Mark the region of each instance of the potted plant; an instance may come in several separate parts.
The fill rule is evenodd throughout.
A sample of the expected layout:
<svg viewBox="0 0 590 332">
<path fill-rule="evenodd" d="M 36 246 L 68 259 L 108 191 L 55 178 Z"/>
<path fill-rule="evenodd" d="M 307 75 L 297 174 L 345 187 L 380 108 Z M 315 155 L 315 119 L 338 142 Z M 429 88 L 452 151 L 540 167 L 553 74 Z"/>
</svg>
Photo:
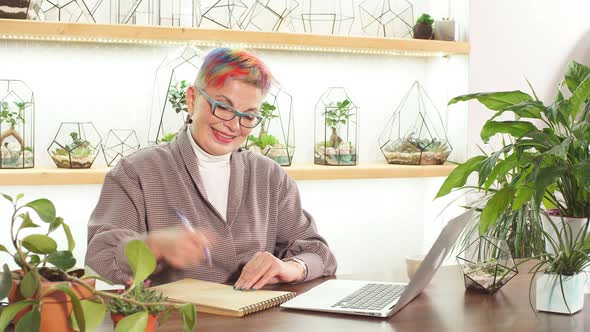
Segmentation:
<svg viewBox="0 0 590 332">
<path fill-rule="evenodd" d="M 316 111 L 321 116 L 316 119 L 316 132 L 317 138 L 314 150 L 314 163 L 321 165 L 349 166 L 357 164 L 356 138 L 357 124 L 356 120 L 358 109 L 348 97 L 343 88 L 330 88 L 322 97 L 316 106 Z M 344 139 L 340 135 L 345 135 Z"/>
<path fill-rule="evenodd" d="M 192 304 L 179 305 L 166 302 L 144 303 L 125 295 L 132 292 L 155 270 L 156 261 L 146 244 L 138 240 L 130 241 L 125 249 L 129 264 L 134 274 L 132 283 L 124 294 L 120 294 L 96 290 L 94 286 L 94 280 L 99 279 L 110 282 L 94 275 L 85 275 L 83 270 L 72 270 L 76 263 L 72 253 L 75 243 L 69 227 L 61 217 L 57 217 L 54 205 L 48 199 L 39 199 L 23 204 L 19 203 L 23 196 L 19 194 L 14 198 L 5 194 L 1 195 L 12 204 L 12 215 L 9 226 L 11 250 L 0 243 L 0 252 L 11 256 L 19 269 L 11 272 L 7 264 L 3 264 L 3 272 L 0 277 L 0 298 L 8 297 L 9 304 L 0 315 L 0 331 L 4 331 L 13 319 L 16 326 L 16 331 L 36 332 L 71 331 L 90 331 L 101 325 L 106 311 L 105 303 L 107 299 L 115 299 L 141 306 L 144 310 L 122 319 L 116 331 L 144 330 L 148 320 L 149 307 L 163 305 L 169 310 L 178 310 L 183 318 L 185 330 L 193 331 L 195 323 L 195 310 Z M 58 229 L 63 230 L 67 239 L 67 248 L 58 249 L 58 242 L 52 237 Z M 35 232 L 38 228 L 43 230 Z"/>
<path fill-rule="evenodd" d="M 182 80 L 176 84 L 171 85 L 168 91 L 168 101 L 176 114 L 182 114 L 186 113 L 186 117 L 184 123 L 187 123 L 191 116 L 188 113 L 188 108 L 186 102 L 186 93 L 188 86 L 186 80 Z M 176 136 L 177 132 L 167 132 L 160 138 L 159 142 L 171 142 Z"/>
<path fill-rule="evenodd" d="M 90 168 L 94 162 L 100 150 L 102 140 L 93 124 L 89 122 L 65 122 L 61 124 L 55 137 L 48 150 L 57 167 L 62 168 Z"/>
<path fill-rule="evenodd" d="M 416 39 L 433 39 L 433 26 L 434 20 L 429 14 L 423 13 L 417 20 L 415 25 L 413 29 L 413 37 Z"/>
<path fill-rule="evenodd" d="M 482 126 L 481 137 L 486 142 L 497 133 L 505 135 L 500 148 L 492 153 L 475 156 L 458 166 L 445 180 L 436 197 L 444 196 L 456 189 L 475 191 L 481 193 L 481 217 L 478 225 L 479 233 L 508 238 L 514 257 L 536 256 L 546 251 L 543 231 L 550 232 L 552 227 L 542 226 L 543 209 L 556 209 L 557 219 L 552 221 L 558 225 L 571 222 L 567 219 L 575 216 L 577 225 L 569 226 L 577 232 L 587 225 L 590 208 L 590 147 L 590 107 L 586 101 L 590 98 L 590 68 L 572 61 L 567 68 L 563 82 L 559 85 L 555 100 L 548 107 L 539 100 L 534 92 L 532 96 L 521 91 L 475 93 L 453 98 L 448 104 L 475 99 L 496 113 Z M 474 172 L 478 173 L 477 185 L 466 185 L 467 177 Z M 517 119 L 499 122 L 498 117 L 505 113 L 512 113 Z M 562 92 L 566 86 L 571 96 L 567 99 Z"/>
<path fill-rule="evenodd" d="M 535 308 L 540 311 L 552 312 L 564 314 L 573 314 L 581 310 L 584 304 L 584 290 L 587 277 L 585 271 L 590 265 L 590 236 L 588 236 L 588 224 L 586 224 L 580 232 L 576 232 L 567 224 L 562 228 L 551 219 L 548 219 L 548 225 L 554 233 L 543 231 L 543 235 L 551 250 L 546 250 L 542 254 L 522 262 L 523 263 L 533 259 L 535 263 L 532 268 L 533 276 L 531 280 L 529 296 L 532 292 L 533 284 L 536 276 L 536 293 Z"/>
<path fill-rule="evenodd" d="M 449 18 L 444 18 L 441 20 L 436 20 L 434 23 L 434 28 L 433 37 L 435 40 L 450 41 L 455 41 L 455 32 L 456 28 L 455 21 Z"/>
<path fill-rule="evenodd" d="M 0 168 L 33 167 L 33 155 L 31 146 L 27 146 L 25 141 L 18 130 L 24 130 L 25 121 L 24 112 L 27 107 L 33 103 L 28 102 L 18 101 L 13 102 L 13 107 L 5 101 L 0 104 L 0 127 L 3 123 L 9 126 L 0 133 L 0 143 L 1 161 Z"/>
<path fill-rule="evenodd" d="M 149 315 L 145 332 L 151 332 L 155 330 L 156 325 L 159 314 L 167 310 L 168 308 L 161 303 L 167 302 L 167 298 L 165 297 L 158 291 L 144 287 L 141 283 L 128 292 L 123 293 L 123 298 L 114 298 L 106 303 L 106 309 L 110 312 L 114 327 L 116 328 L 119 322 L 126 317 L 143 312 L 147 309 Z M 146 305 L 146 303 L 156 303 L 156 305 Z M 130 299 L 137 303 L 125 301 L 129 299 Z"/>
</svg>

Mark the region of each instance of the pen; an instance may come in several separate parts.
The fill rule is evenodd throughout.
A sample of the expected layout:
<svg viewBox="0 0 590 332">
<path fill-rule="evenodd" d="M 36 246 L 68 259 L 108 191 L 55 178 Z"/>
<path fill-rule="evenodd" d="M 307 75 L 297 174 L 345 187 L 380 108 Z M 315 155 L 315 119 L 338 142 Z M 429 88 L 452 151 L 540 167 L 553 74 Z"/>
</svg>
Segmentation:
<svg viewBox="0 0 590 332">
<path fill-rule="evenodd" d="M 186 228 L 187 229 L 192 232 L 195 232 L 194 228 L 191 225 L 187 218 L 183 215 L 176 209 L 175 208 L 175 212 L 177 216 L 180 220 L 181 222 Z M 209 248 L 206 245 L 204 249 L 204 254 L 207 260 L 208 266 L 213 266 Z"/>
</svg>

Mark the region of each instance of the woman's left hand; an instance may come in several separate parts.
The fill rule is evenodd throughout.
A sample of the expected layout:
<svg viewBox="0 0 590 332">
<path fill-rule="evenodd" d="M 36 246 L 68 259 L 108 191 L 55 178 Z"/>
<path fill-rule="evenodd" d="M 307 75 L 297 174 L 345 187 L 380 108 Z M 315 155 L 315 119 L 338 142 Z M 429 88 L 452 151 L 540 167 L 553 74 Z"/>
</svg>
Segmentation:
<svg viewBox="0 0 590 332">
<path fill-rule="evenodd" d="M 244 290 L 259 289 L 268 284 L 285 283 L 289 283 L 301 280 L 305 272 L 299 264 L 291 261 L 284 262 L 268 252 L 257 252 L 254 256 L 244 267 L 240 276 L 234 285 L 234 288 Z"/>
</svg>

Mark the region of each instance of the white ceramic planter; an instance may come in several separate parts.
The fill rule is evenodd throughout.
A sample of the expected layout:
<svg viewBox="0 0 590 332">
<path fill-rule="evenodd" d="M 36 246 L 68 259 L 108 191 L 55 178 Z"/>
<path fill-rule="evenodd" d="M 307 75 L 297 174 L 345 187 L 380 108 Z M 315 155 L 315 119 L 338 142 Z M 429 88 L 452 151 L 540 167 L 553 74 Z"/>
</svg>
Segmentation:
<svg viewBox="0 0 590 332">
<path fill-rule="evenodd" d="M 455 41 L 455 30 L 456 25 L 454 20 L 437 20 L 434 24 L 434 39 L 438 40 L 449 41 Z"/>
<path fill-rule="evenodd" d="M 585 224 L 588 220 L 588 218 L 576 218 L 566 217 L 562 218 L 558 216 L 549 216 L 560 232 L 563 228 L 565 224 L 570 226 L 574 240 L 579 233 L 581 231 L 582 231 Z M 543 228 L 552 238 L 557 240 L 557 235 L 554 229 L 544 215 L 542 215 L 542 222 Z M 586 276 L 587 276 L 584 289 L 584 293 L 590 294 L 590 267 L 585 269 Z M 546 243 L 546 250 L 550 253 L 554 253 L 553 247 L 548 243 Z M 590 227 L 589 232 L 590 234 Z"/>
<path fill-rule="evenodd" d="M 563 294 L 560 284 L 560 276 L 555 274 L 543 274 L 538 276 L 536 283 L 536 310 L 566 314 L 573 314 L 581 310 L 584 305 L 584 285 L 586 281 L 586 273 L 580 273 L 573 276 L 562 276 L 561 281 L 563 288 Z"/>
</svg>

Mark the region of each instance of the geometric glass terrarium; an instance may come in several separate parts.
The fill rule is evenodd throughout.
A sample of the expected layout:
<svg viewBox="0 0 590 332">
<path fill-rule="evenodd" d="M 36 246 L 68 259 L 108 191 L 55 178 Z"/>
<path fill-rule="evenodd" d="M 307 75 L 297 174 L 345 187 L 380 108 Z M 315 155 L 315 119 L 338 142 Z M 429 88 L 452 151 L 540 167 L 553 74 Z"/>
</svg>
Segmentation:
<svg viewBox="0 0 590 332">
<path fill-rule="evenodd" d="M 95 160 L 100 150 L 101 142 L 101 138 L 94 125 L 90 122 L 62 122 L 54 139 L 47 150 L 58 168 L 90 168 Z"/>
<path fill-rule="evenodd" d="M 320 165 L 347 166 L 353 166 L 357 164 L 358 148 L 358 114 L 359 110 L 347 93 L 345 89 L 341 87 L 330 87 L 320 98 L 316 104 L 315 109 L 315 119 L 314 124 L 315 130 L 314 153 L 314 163 Z"/>
<path fill-rule="evenodd" d="M 413 12 L 413 6 L 409 1 L 403 0 L 365 0 L 359 6 L 359 11 L 361 22 L 361 26 L 366 35 L 393 38 L 412 38 L 414 21 Z"/>
<path fill-rule="evenodd" d="M 514 277 L 518 272 L 516 265 L 511 255 L 507 242 L 503 239 L 485 236 L 481 236 L 467 246 L 457 257 L 457 260 L 462 269 L 466 289 L 472 290 L 488 294 L 493 294 Z"/>
<path fill-rule="evenodd" d="M 151 105 L 152 109 L 150 115 L 148 141 L 149 144 L 158 144 L 162 142 L 169 142 L 173 140 L 178 132 L 187 121 L 188 113 L 186 102 L 186 91 L 188 86 L 191 85 L 196 77 L 202 61 L 200 57 L 200 50 L 191 46 L 186 46 L 167 56 L 158 67 L 155 76 Z"/>
<path fill-rule="evenodd" d="M 135 130 L 125 129 L 110 129 L 102 145 L 102 150 L 108 167 L 114 166 L 120 159 L 133 153 L 139 150 L 140 146 Z"/>
<path fill-rule="evenodd" d="M 299 2 L 292 0 L 256 0 L 254 4 L 250 6 L 248 10 L 243 16 L 241 24 L 241 27 L 246 30 L 271 31 L 282 31 L 295 32 L 295 28 L 293 26 L 293 19 L 292 15 L 295 9 L 299 6 Z"/>
<path fill-rule="evenodd" d="M 270 91 L 262 105 L 260 113 L 263 117 L 261 123 L 256 127 L 257 133 L 249 136 L 244 144 L 247 150 L 267 156 L 282 166 L 290 166 L 292 162 L 295 147 L 294 144 L 294 125 L 292 107 L 292 96 L 281 89 L 277 88 Z"/>
<path fill-rule="evenodd" d="M 451 146 L 448 140 L 445 126 L 440 113 L 426 92 L 416 80 L 408 91 L 388 121 L 378 140 L 381 151 L 389 164 L 416 165 L 439 165 L 445 162 L 452 150 Z"/>
<path fill-rule="evenodd" d="M 150 25 L 157 25 L 155 15 L 155 8 L 153 0 L 111 0 L 111 23 L 116 24 L 127 24 Z"/>
<path fill-rule="evenodd" d="M 324 34 L 349 35 L 355 18 L 354 4 L 352 0 L 338 0 L 334 1 L 312 0 L 303 0 L 301 17 L 303 25 L 304 32 Z"/>
<path fill-rule="evenodd" d="M 32 91 L 23 81 L 17 80 L 0 80 L 0 168 L 30 168 L 34 167 L 34 96 Z"/>
<path fill-rule="evenodd" d="M 195 14 L 197 26 L 203 28 L 242 29 L 242 20 L 248 9 L 248 7 L 242 0 L 195 0 Z"/>
<path fill-rule="evenodd" d="M 91 23 L 96 23 L 96 20 L 91 10 L 92 6 L 84 0 L 56 0 L 50 1 L 46 0 L 41 3 L 41 10 L 39 14 L 39 18 L 48 21 L 72 22 Z"/>
</svg>

